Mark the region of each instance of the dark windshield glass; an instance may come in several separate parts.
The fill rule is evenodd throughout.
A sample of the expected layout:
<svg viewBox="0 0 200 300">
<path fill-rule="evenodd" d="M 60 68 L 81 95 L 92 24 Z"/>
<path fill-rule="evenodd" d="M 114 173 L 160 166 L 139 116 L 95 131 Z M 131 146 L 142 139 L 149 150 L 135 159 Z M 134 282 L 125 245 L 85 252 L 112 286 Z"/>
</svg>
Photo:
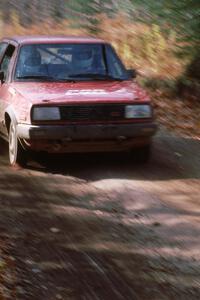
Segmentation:
<svg viewBox="0 0 200 300">
<path fill-rule="evenodd" d="M 67 79 L 84 80 L 113 80 L 111 79 L 125 80 L 129 78 L 125 68 L 113 49 L 110 45 L 98 44 L 78 44 L 40 44 L 26 45 L 22 46 L 18 58 L 15 74 L 15 78 L 18 80 L 63 80 Z"/>
</svg>

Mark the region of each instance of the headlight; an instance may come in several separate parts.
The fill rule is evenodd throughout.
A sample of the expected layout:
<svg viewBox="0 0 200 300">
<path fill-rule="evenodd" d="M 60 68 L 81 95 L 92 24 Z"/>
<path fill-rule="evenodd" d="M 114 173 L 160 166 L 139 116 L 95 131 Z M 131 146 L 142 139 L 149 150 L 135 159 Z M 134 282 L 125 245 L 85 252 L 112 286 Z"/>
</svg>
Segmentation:
<svg viewBox="0 0 200 300">
<path fill-rule="evenodd" d="M 150 105 L 145 104 L 145 105 L 140 104 L 142 105 L 127 105 L 125 108 L 125 118 L 129 119 L 132 118 L 151 118 L 152 116 L 152 110 L 150 106 Z"/>
<path fill-rule="evenodd" d="M 60 120 L 61 116 L 60 115 L 60 111 L 58 107 L 34 107 L 33 109 L 33 113 L 32 115 L 33 121 L 41 121 L 56 120 Z"/>
</svg>

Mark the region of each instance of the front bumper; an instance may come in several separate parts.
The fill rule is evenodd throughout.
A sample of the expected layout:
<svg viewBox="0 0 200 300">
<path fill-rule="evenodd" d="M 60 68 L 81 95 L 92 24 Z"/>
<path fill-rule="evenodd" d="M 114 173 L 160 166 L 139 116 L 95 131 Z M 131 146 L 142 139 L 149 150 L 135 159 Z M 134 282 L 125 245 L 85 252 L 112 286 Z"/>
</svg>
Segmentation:
<svg viewBox="0 0 200 300">
<path fill-rule="evenodd" d="M 152 123 L 144 123 L 138 124 L 122 124 L 90 125 L 44 125 L 40 126 L 19 124 L 17 127 L 17 133 L 19 138 L 24 140 L 25 146 L 37 151 L 44 151 L 54 153 L 89 152 L 122 151 L 141 146 L 151 143 L 151 139 L 157 128 L 156 124 Z"/>
<path fill-rule="evenodd" d="M 103 124 L 87 125 L 35 125 L 17 124 L 17 136 L 22 139 L 35 140 L 39 139 L 62 140 L 67 140 L 71 141 L 76 140 L 97 140 L 101 139 L 105 140 L 110 139 L 120 139 L 120 137 L 127 138 L 151 136 L 156 132 L 157 126 L 155 123 L 135 123 L 131 124 Z"/>
</svg>

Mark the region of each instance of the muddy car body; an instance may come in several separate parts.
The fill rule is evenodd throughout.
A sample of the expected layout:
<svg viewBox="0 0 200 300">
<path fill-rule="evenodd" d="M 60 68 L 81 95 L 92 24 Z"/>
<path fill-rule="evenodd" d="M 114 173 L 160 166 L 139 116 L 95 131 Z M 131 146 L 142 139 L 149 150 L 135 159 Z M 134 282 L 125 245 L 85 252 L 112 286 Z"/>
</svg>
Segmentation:
<svg viewBox="0 0 200 300">
<path fill-rule="evenodd" d="M 134 70 L 126 70 L 123 64 L 115 52 L 112 46 L 102 40 L 84 37 L 33 36 L 35 37 L 16 37 L 3 39 L 0 44 L 0 122 L 0 133 L 9 143 L 9 156 L 11 165 L 24 163 L 28 150 L 63 153 L 72 152 L 121 151 L 138 148 L 147 159 L 152 137 L 156 129 L 153 117 L 153 111 L 149 96 L 133 79 L 134 75 Z"/>
</svg>

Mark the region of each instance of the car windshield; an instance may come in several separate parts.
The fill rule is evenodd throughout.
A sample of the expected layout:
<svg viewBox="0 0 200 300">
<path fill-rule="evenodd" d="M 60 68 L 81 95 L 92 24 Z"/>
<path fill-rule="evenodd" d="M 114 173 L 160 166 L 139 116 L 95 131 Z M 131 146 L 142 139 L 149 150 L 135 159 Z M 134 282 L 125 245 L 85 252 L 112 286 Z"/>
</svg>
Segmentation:
<svg viewBox="0 0 200 300">
<path fill-rule="evenodd" d="M 64 80 L 68 81 L 77 80 L 75 81 L 92 80 L 125 80 L 129 79 L 128 73 L 112 47 L 107 44 L 97 44 L 93 43 L 83 44 L 78 43 L 76 44 L 65 44 L 34 44 L 22 46 L 19 53 L 15 73 L 15 79 L 25 81 L 25 80 L 34 81 L 60 81 Z"/>
</svg>

